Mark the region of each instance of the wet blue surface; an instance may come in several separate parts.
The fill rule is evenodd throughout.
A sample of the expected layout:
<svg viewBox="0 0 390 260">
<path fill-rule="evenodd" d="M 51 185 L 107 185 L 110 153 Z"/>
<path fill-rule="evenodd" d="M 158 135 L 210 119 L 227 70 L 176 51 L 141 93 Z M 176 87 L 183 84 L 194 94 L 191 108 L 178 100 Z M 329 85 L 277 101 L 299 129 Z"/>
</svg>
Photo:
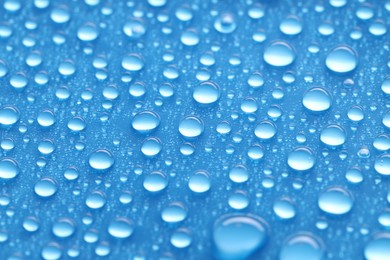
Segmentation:
<svg viewBox="0 0 390 260">
<path fill-rule="evenodd" d="M 339 0 L 319 1 L 183 1 L 166 0 L 120 1 L 87 0 L 83 1 L 3 0 L 0 7 L 0 259 L 13 259 L 304 259 L 390 259 L 390 135 L 390 72 L 389 45 L 390 1 Z"/>
</svg>

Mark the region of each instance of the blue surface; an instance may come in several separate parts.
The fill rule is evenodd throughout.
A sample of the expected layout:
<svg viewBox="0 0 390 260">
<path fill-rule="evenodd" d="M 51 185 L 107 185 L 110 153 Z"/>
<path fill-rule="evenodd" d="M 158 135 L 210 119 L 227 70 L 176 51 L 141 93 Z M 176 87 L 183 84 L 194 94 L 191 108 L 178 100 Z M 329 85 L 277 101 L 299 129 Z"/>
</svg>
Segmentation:
<svg viewBox="0 0 390 260">
<path fill-rule="evenodd" d="M 170 0 L 98 1 L 2 0 L 0 8 L 0 186 L 0 259 L 278 259 L 282 260 L 349 259 L 390 260 L 390 98 L 390 48 L 389 43 L 390 1 L 339 0 L 319 1 L 228 1 L 180 1 Z"/>
</svg>

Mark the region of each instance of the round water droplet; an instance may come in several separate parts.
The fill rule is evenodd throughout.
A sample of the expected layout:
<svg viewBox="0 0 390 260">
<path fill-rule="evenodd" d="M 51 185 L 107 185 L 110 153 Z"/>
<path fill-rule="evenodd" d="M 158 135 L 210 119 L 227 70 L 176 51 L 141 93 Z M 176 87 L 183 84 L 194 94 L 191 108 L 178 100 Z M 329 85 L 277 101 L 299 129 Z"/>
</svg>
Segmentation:
<svg viewBox="0 0 390 260">
<path fill-rule="evenodd" d="M 309 148 L 305 147 L 298 147 L 293 150 L 293 151 L 289 153 L 288 158 L 288 165 L 293 169 L 299 171 L 304 171 L 309 170 L 314 167 L 315 163 L 315 158 L 313 153 Z"/>
<path fill-rule="evenodd" d="M 93 169 L 98 170 L 106 170 L 113 166 L 114 162 L 114 157 L 111 152 L 105 149 L 98 149 L 96 150 L 90 154 L 89 159 L 89 164 Z"/>
<path fill-rule="evenodd" d="M 283 245 L 281 249 L 279 259 L 282 260 L 298 260 L 305 259 L 316 260 L 320 260 L 324 259 L 324 249 L 321 241 L 317 238 L 310 234 L 303 233 L 297 234 L 289 238 Z"/>
<path fill-rule="evenodd" d="M 331 97 L 328 91 L 327 92 L 324 88 L 318 87 L 314 87 L 316 88 L 312 88 L 305 92 L 304 97 L 303 95 L 302 103 L 305 108 L 312 112 L 322 112 L 327 110 L 331 107 L 332 101 Z"/>
<path fill-rule="evenodd" d="M 337 8 L 345 6 L 347 4 L 347 0 L 329 0 L 329 4 L 334 7 L 338 7 Z"/>
<path fill-rule="evenodd" d="M 35 194 L 43 198 L 47 198 L 52 196 L 56 193 L 58 189 L 58 185 L 56 181 L 54 179 L 47 177 L 41 179 L 35 184 L 34 189 Z"/>
<path fill-rule="evenodd" d="M 122 239 L 130 237 L 133 233 L 134 229 L 134 225 L 132 221 L 126 218 L 120 217 L 122 218 L 116 218 L 115 220 L 111 221 L 108 227 L 108 233 L 115 238 L 119 238 Z"/>
<path fill-rule="evenodd" d="M 199 44 L 200 40 L 200 38 L 198 34 L 195 30 L 191 29 L 185 30 L 182 34 L 180 39 L 183 44 L 187 46 L 195 46 Z"/>
<path fill-rule="evenodd" d="M 229 171 L 229 176 L 230 180 L 236 183 L 242 183 L 248 181 L 249 177 L 249 173 L 247 168 L 245 166 L 241 165 L 238 165 L 234 167 Z"/>
<path fill-rule="evenodd" d="M 49 244 L 43 247 L 41 253 L 41 257 L 46 260 L 56 260 L 61 258 L 62 256 L 62 252 L 60 246 L 56 243 L 49 243 Z"/>
<path fill-rule="evenodd" d="M 345 131 L 341 126 L 337 125 L 333 124 L 335 125 L 330 125 L 323 129 L 320 135 L 320 140 L 325 144 L 332 147 L 336 147 L 342 145 L 346 142 L 346 135 Z"/>
<path fill-rule="evenodd" d="M 51 20 L 56 23 L 61 24 L 68 22 L 70 19 L 70 12 L 68 7 L 64 5 L 59 6 L 55 7 L 54 7 L 51 12 L 50 15 Z"/>
<path fill-rule="evenodd" d="M 203 121 L 199 118 L 195 116 L 188 116 L 184 118 L 183 118 L 180 123 L 178 129 L 180 133 L 183 137 L 190 138 L 194 138 L 200 136 L 204 131 L 204 125 Z"/>
<path fill-rule="evenodd" d="M 246 98 L 241 104 L 241 110 L 245 113 L 253 113 L 257 111 L 258 109 L 257 103 L 255 99 L 253 98 Z"/>
<path fill-rule="evenodd" d="M 125 23 L 123 27 L 123 31 L 125 35 L 132 39 L 137 39 L 143 36 L 146 32 L 146 28 L 143 22 L 140 20 L 133 19 Z"/>
<path fill-rule="evenodd" d="M 206 105 L 215 103 L 220 97 L 220 89 L 218 85 L 214 82 L 210 81 L 205 81 L 207 82 L 203 82 L 194 88 L 193 95 L 194 100 L 199 103 L 201 104 L 205 104 Z"/>
<path fill-rule="evenodd" d="M 162 144 L 160 140 L 156 137 L 148 137 L 143 143 L 141 148 L 141 152 L 146 156 L 151 157 L 153 157 L 157 155 L 161 152 L 162 148 Z"/>
<path fill-rule="evenodd" d="M 167 1 L 168 0 L 148 0 L 148 2 L 151 6 L 156 7 L 161 7 L 165 5 L 166 5 Z"/>
<path fill-rule="evenodd" d="M 249 84 L 249 86 L 255 89 L 262 87 L 264 84 L 264 78 L 262 74 L 258 72 L 256 72 L 249 76 L 247 83 Z"/>
<path fill-rule="evenodd" d="M 390 253 L 390 233 L 388 232 L 382 232 L 384 233 L 380 233 L 376 234 L 370 242 L 368 242 L 364 249 L 364 255 L 367 260 L 388 260 Z"/>
<path fill-rule="evenodd" d="M 85 202 L 86 206 L 90 208 L 91 209 L 99 209 L 103 207 L 106 203 L 106 194 L 100 191 L 92 191 L 87 197 Z"/>
<path fill-rule="evenodd" d="M 144 63 L 143 59 L 140 55 L 133 53 L 124 57 L 121 64 L 123 68 L 129 71 L 139 71 L 144 67 Z"/>
<path fill-rule="evenodd" d="M 296 214 L 296 209 L 294 205 L 291 200 L 287 198 L 284 198 L 274 202 L 273 206 L 273 210 L 276 215 L 281 219 L 286 220 L 294 218 Z"/>
<path fill-rule="evenodd" d="M 249 199 L 247 194 L 243 191 L 237 191 L 235 192 L 229 196 L 228 203 L 230 207 L 237 210 L 241 210 L 247 208 L 249 204 Z"/>
<path fill-rule="evenodd" d="M 68 180 L 70 181 L 75 180 L 79 177 L 79 170 L 78 172 L 77 168 L 73 167 L 71 167 L 67 168 L 64 172 L 64 177 Z"/>
<path fill-rule="evenodd" d="M 261 122 L 256 126 L 256 127 L 254 131 L 255 134 L 259 139 L 266 140 L 273 138 L 276 134 L 277 133 L 277 129 L 274 123 L 270 121 L 266 120 Z"/>
<path fill-rule="evenodd" d="M 358 63 L 358 58 L 356 53 L 351 47 L 347 46 L 339 46 L 334 48 L 328 53 L 328 54 L 325 61 L 326 67 L 330 70 L 337 73 L 347 73 L 352 71 L 357 67 Z"/>
<path fill-rule="evenodd" d="M 181 203 L 175 202 L 173 203 L 172 203 L 168 206 L 162 210 L 161 215 L 162 220 L 168 223 L 177 223 L 185 220 L 187 216 L 187 211 L 184 206 Z"/>
<path fill-rule="evenodd" d="M 67 126 L 70 130 L 75 132 L 79 132 L 85 129 L 86 128 L 86 124 L 85 120 L 82 117 L 76 116 L 69 120 Z"/>
<path fill-rule="evenodd" d="M 247 215 L 224 215 L 216 221 L 213 230 L 213 239 L 216 249 L 215 256 L 219 259 L 247 259 L 258 250 L 263 247 L 267 239 L 267 223 L 259 217 Z"/>
<path fill-rule="evenodd" d="M 145 83 L 139 82 L 135 82 L 135 83 L 130 85 L 129 89 L 129 93 L 132 97 L 137 98 L 143 97 L 146 93 L 146 88 L 144 84 Z"/>
<path fill-rule="evenodd" d="M 390 111 L 387 111 L 383 116 L 382 120 L 382 124 L 389 129 L 390 129 Z"/>
<path fill-rule="evenodd" d="M 374 167 L 377 173 L 381 174 L 382 175 L 390 175 L 390 154 L 385 154 L 383 155 L 382 155 L 375 160 Z"/>
<path fill-rule="evenodd" d="M 201 170 L 196 172 L 189 178 L 188 185 L 189 189 L 195 193 L 199 193 L 199 194 L 207 192 L 210 188 L 211 186 L 211 182 L 209 174 L 206 172 Z"/>
<path fill-rule="evenodd" d="M 28 218 L 24 219 L 23 224 L 22 223 L 24 230 L 26 230 L 28 232 L 34 232 L 38 230 L 40 225 L 39 226 L 39 221 L 34 217 L 26 217 Z"/>
<path fill-rule="evenodd" d="M 71 236 L 74 234 L 76 227 L 75 229 L 75 224 L 71 219 L 67 218 L 60 218 L 53 224 L 52 231 L 55 236 L 59 238 L 66 238 Z"/>
<path fill-rule="evenodd" d="M 77 32 L 77 37 L 82 41 L 87 42 L 95 40 L 99 35 L 99 33 L 98 29 L 95 24 L 91 23 L 86 23 L 79 28 Z"/>
<path fill-rule="evenodd" d="M 73 75 L 76 71 L 76 67 L 73 61 L 69 60 L 67 60 L 65 61 L 60 63 L 59 68 L 58 66 L 58 71 L 61 75 L 65 76 L 69 76 Z"/>
<path fill-rule="evenodd" d="M 390 227 L 390 209 L 387 209 L 379 215 L 378 220 L 378 221 L 383 227 L 388 228 Z"/>
<path fill-rule="evenodd" d="M 348 191 L 343 188 L 339 187 L 330 187 L 325 190 L 318 198 L 318 205 L 321 210 L 329 214 L 336 215 L 342 215 L 348 213 L 352 209 L 354 202 L 352 196 Z"/>
<path fill-rule="evenodd" d="M 134 129 L 140 133 L 149 133 L 158 127 L 160 123 L 160 117 L 157 113 L 150 111 L 143 111 L 138 113 L 133 117 L 132 121 L 132 125 L 133 129 Z"/>
<path fill-rule="evenodd" d="M 347 171 L 345 175 L 346 179 L 351 183 L 358 184 L 356 183 L 361 183 L 363 180 L 363 175 L 361 171 L 357 168 L 352 168 L 348 170 Z"/>
<path fill-rule="evenodd" d="M 353 106 L 348 110 L 347 115 L 350 120 L 354 122 L 359 122 L 364 119 L 364 114 L 363 109 L 359 106 Z"/>
<path fill-rule="evenodd" d="M 38 114 L 37 121 L 40 126 L 45 127 L 49 127 L 53 125 L 56 121 L 56 119 L 54 113 L 50 110 L 43 110 Z"/>
<path fill-rule="evenodd" d="M 217 17 L 214 23 L 214 28 L 219 32 L 224 34 L 228 34 L 231 33 L 236 30 L 237 26 L 234 15 L 230 13 L 222 13 L 221 15 Z"/>
<path fill-rule="evenodd" d="M 0 178 L 3 179 L 12 179 L 16 177 L 19 173 L 19 168 L 18 164 L 14 159 L 10 158 L 2 158 L 0 161 Z"/>
<path fill-rule="evenodd" d="M 287 35 L 296 35 L 302 32 L 302 27 L 303 29 L 302 23 L 298 17 L 294 16 L 289 16 L 282 20 L 282 21 L 280 24 L 279 28 L 281 32 Z"/>
<path fill-rule="evenodd" d="M 170 242 L 174 247 L 179 248 L 185 248 L 191 245 L 192 241 L 192 237 L 190 232 L 186 229 L 182 228 L 177 230 L 171 235 Z"/>
<path fill-rule="evenodd" d="M 387 76 L 384 81 L 383 81 L 381 85 L 381 89 L 386 95 L 390 95 L 390 76 Z"/>
<path fill-rule="evenodd" d="M 0 109 L 0 125 L 5 126 L 11 126 L 15 124 L 15 123 L 19 121 L 19 112 L 16 107 L 10 106 L 4 106 L 4 107 Z"/>
<path fill-rule="evenodd" d="M 255 145 L 250 146 L 247 152 L 248 157 L 252 159 L 253 160 L 259 160 L 263 158 L 265 153 L 265 151 L 263 147 L 259 144 L 255 144 Z"/>
<path fill-rule="evenodd" d="M 147 191 L 157 193 L 155 192 L 159 192 L 165 189 L 168 185 L 168 178 L 164 173 L 156 171 L 157 172 L 153 172 L 147 175 L 146 176 L 143 183 L 143 186 Z"/>
<path fill-rule="evenodd" d="M 380 151 L 385 151 L 390 150 L 390 137 L 387 135 L 384 134 L 377 136 L 374 140 L 373 144 L 374 148 Z"/>
<path fill-rule="evenodd" d="M 264 51 L 263 58 L 266 63 L 272 66 L 277 67 L 282 67 L 287 66 L 293 63 L 296 57 L 296 56 L 295 52 L 293 48 L 289 43 L 282 41 L 277 41 L 270 44 L 272 45 L 267 46 L 265 50 Z"/>
</svg>

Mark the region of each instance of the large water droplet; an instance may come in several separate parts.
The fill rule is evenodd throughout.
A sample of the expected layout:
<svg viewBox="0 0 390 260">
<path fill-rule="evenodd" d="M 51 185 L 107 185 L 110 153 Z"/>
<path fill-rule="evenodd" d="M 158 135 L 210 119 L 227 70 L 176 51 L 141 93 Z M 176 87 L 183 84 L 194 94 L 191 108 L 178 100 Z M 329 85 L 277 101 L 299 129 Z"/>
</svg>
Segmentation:
<svg viewBox="0 0 390 260">
<path fill-rule="evenodd" d="M 188 187 L 189 185 L 190 190 L 196 193 L 204 193 L 208 191 L 210 189 L 211 185 L 210 177 L 208 173 L 200 170 L 200 171 L 195 172 L 190 178 L 188 182 Z"/>
<path fill-rule="evenodd" d="M 138 113 L 137 113 L 133 118 L 131 123 L 133 128 L 140 133 L 148 133 L 152 131 L 158 127 L 160 123 L 160 117 L 157 113 L 150 111 L 143 111 Z"/>
<path fill-rule="evenodd" d="M 246 259 L 263 246 L 267 239 L 267 225 L 265 221 L 258 217 L 247 215 L 225 215 L 218 219 L 215 223 L 213 231 L 213 239 L 216 249 L 215 256 L 219 259 Z"/>
<path fill-rule="evenodd" d="M 44 198 L 47 198 L 52 196 L 57 192 L 58 188 L 57 182 L 53 179 L 48 177 L 46 177 L 41 179 L 35 184 L 34 189 L 34 191 L 36 194 L 37 195 Z"/>
<path fill-rule="evenodd" d="M 130 237 L 133 233 L 134 229 L 134 225 L 132 221 L 126 218 L 120 217 L 122 218 L 116 218 L 115 220 L 111 221 L 108 227 L 108 233 L 112 236 L 116 238 L 120 238 L 122 239 Z"/>
<path fill-rule="evenodd" d="M 14 159 L 10 158 L 4 158 L 0 160 L 0 178 L 3 179 L 12 179 L 16 177 L 19 173 L 19 167 L 17 163 Z"/>
<path fill-rule="evenodd" d="M 146 176 L 143 182 L 143 186 L 147 191 L 152 192 L 159 192 L 165 189 L 168 185 L 168 178 L 164 173 L 156 171 L 151 173 Z"/>
<path fill-rule="evenodd" d="M 52 231 L 55 236 L 59 238 L 66 238 L 72 236 L 75 231 L 75 224 L 71 219 L 67 218 L 59 218 L 54 224 L 52 228 Z"/>
<path fill-rule="evenodd" d="M 379 233 L 375 235 L 373 239 L 365 246 L 364 251 L 364 255 L 367 260 L 388 260 L 390 255 L 390 233 L 386 232 L 382 232 L 384 233 Z"/>
<path fill-rule="evenodd" d="M 89 164 L 93 169 L 98 170 L 106 170 L 113 166 L 115 160 L 111 152 L 105 149 L 98 149 L 96 150 L 90 154 L 89 159 Z"/>
<path fill-rule="evenodd" d="M 330 187 L 321 194 L 318 199 L 318 205 L 321 210 L 329 214 L 336 215 L 342 215 L 348 213 L 352 208 L 354 203 L 352 196 L 348 191 L 343 188 L 339 187 Z"/>
<path fill-rule="evenodd" d="M 19 112 L 15 107 L 11 106 L 4 106 L 4 107 L 0 109 L 0 125 L 5 126 L 11 126 L 18 122 L 19 118 Z"/>
<path fill-rule="evenodd" d="M 313 153 L 309 148 L 305 147 L 298 147 L 293 150 L 293 151 L 289 153 L 288 158 L 288 165 L 293 169 L 299 171 L 305 171 L 310 169 L 314 167 L 315 163 L 315 158 Z"/>
<path fill-rule="evenodd" d="M 312 112 L 322 112 L 328 110 L 331 106 L 332 102 L 331 97 L 328 91 L 327 92 L 324 88 L 318 87 L 314 87 L 316 88 L 312 88 L 305 92 L 304 97 L 303 95 L 302 103 L 305 108 Z"/>
<path fill-rule="evenodd" d="M 124 69 L 131 71 L 137 71 L 141 70 L 144 66 L 144 62 L 142 57 L 140 55 L 133 53 L 124 57 L 121 64 Z"/>
<path fill-rule="evenodd" d="M 333 124 L 335 125 L 330 125 L 323 129 L 320 135 L 320 140 L 325 144 L 332 147 L 336 147 L 341 145 L 345 143 L 346 141 L 346 135 L 345 131 L 341 126 L 337 125 Z"/>
<path fill-rule="evenodd" d="M 270 139 L 276 135 L 277 131 L 277 129 L 274 123 L 270 121 L 266 120 L 261 122 L 255 127 L 255 128 L 254 132 L 256 136 L 257 137 L 263 140 L 267 140 Z"/>
<path fill-rule="evenodd" d="M 324 251 L 323 246 L 321 241 L 310 234 L 302 233 L 303 234 L 298 234 L 291 237 L 283 244 L 280 254 L 279 259 L 282 260 L 300 260 L 304 259 L 317 260 L 322 260 L 324 256 Z"/>
<path fill-rule="evenodd" d="M 339 46 L 332 49 L 327 56 L 325 62 L 327 68 L 332 71 L 338 73 L 345 73 L 353 71 L 357 66 L 358 62 L 358 58 L 356 53 L 351 47 L 347 46 Z"/>
<path fill-rule="evenodd" d="M 234 15 L 230 13 L 222 13 L 221 15 L 217 17 L 214 23 L 214 28 L 219 32 L 224 34 L 228 34 L 231 33 L 235 30 L 237 26 L 236 24 Z"/>
<path fill-rule="evenodd" d="M 270 44 L 272 45 L 267 46 L 264 52 L 263 58 L 266 63 L 272 66 L 278 67 L 282 67 L 287 66 L 293 63 L 296 57 L 296 56 L 295 52 L 293 48 L 289 43 L 282 41 L 277 41 Z"/>
<path fill-rule="evenodd" d="M 183 137 L 192 138 L 194 138 L 200 136 L 204 131 L 204 125 L 203 121 L 199 118 L 195 116 L 188 116 L 184 118 L 183 118 L 180 123 L 178 129 L 180 133 Z"/>
<path fill-rule="evenodd" d="M 193 95 L 194 100 L 199 103 L 202 104 L 212 104 L 216 102 L 219 99 L 220 95 L 220 89 L 218 85 L 214 82 L 210 81 L 205 81 L 207 82 L 203 82 L 194 88 Z"/>
<path fill-rule="evenodd" d="M 382 175 L 390 175 L 390 154 L 385 154 L 383 155 L 382 155 L 375 160 L 374 167 L 377 173 L 381 174 Z"/>
<path fill-rule="evenodd" d="M 172 203 L 168 206 L 162 210 L 161 215 L 162 220 L 168 223 L 175 223 L 180 222 L 186 219 L 187 215 L 187 211 L 184 206 L 181 203 L 175 202 L 173 203 Z"/>
</svg>

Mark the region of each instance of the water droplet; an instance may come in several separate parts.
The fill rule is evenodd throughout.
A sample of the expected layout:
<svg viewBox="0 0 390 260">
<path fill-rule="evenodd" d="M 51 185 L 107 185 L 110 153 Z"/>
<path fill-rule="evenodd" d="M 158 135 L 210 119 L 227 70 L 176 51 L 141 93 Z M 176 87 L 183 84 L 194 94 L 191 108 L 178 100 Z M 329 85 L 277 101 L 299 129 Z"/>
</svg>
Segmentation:
<svg viewBox="0 0 390 260">
<path fill-rule="evenodd" d="M 98 170 L 106 170 L 113 166 L 115 160 L 111 152 L 105 149 L 98 149 L 96 150 L 90 154 L 89 159 L 89 164 L 93 169 Z"/>
<path fill-rule="evenodd" d="M 38 144 L 38 150 L 41 154 L 45 155 L 49 155 L 53 153 L 56 147 L 55 146 L 52 140 L 48 139 L 46 139 L 42 141 Z"/>
<path fill-rule="evenodd" d="M 365 246 L 364 251 L 364 255 L 367 260 L 387 260 L 390 254 L 390 233 L 386 232 L 381 232 L 383 233 L 377 233 L 369 243 Z"/>
<path fill-rule="evenodd" d="M 162 220 L 168 223 L 177 223 L 185 220 L 187 216 L 187 211 L 184 206 L 181 203 L 175 202 L 173 203 L 172 203 L 168 206 L 162 210 L 161 215 Z"/>
<path fill-rule="evenodd" d="M 295 52 L 293 48 L 289 43 L 282 41 L 276 41 L 265 48 L 263 57 L 264 61 L 268 64 L 275 67 L 282 67 L 287 66 L 293 63 L 296 57 L 296 56 Z"/>
<path fill-rule="evenodd" d="M 381 89 L 386 95 L 390 95 L 390 76 L 387 76 L 384 81 L 383 81 L 381 85 Z"/>
<path fill-rule="evenodd" d="M 244 191 L 236 191 L 231 195 L 229 196 L 228 203 L 230 207 L 237 210 L 241 210 L 247 208 L 249 204 L 249 199 L 247 195 Z"/>
<path fill-rule="evenodd" d="M 385 151 L 390 150 L 390 137 L 388 135 L 382 134 L 380 135 L 379 135 L 374 139 L 373 144 L 374 148 L 375 148 L 380 151 Z"/>
<path fill-rule="evenodd" d="M 364 114 L 363 109 L 359 106 L 352 106 L 348 111 L 347 115 L 350 120 L 354 122 L 359 122 L 364 119 Z"/>
<path fill-rule="evenodd" d="M 0 109 L 0 125 L 5 126 L 11 126 L 15 124 L 15 123 L 19 121 L 19 112 L 15 107 L 11 106 L 4 106 L 4 107 Z"/>
<path fill-rule="evenodd" d="M 340 46 L 333 48 L 327 55 L 325 63 L 327 68 L 332 71 L 338 73 L 347 73 L 352 71 L 357 67 L 358 63 L 358 58 L 356 53 L 351 47 L 347 46 Z"/>
<path fill-rule="evenodd" d="M 115 238 L 119 238 L 122 239 L 130 237 L 133 234 L 134 230 L 134 225 L 132 221 L 126 218 L 121 217 L 119 218 L 114 219 L 116 220 L 111 221 L 108 227 L 108 233 Z"/>
<path fill-rule="evenodd" d="M 16 177 L 19 173 L 19 167 L 17 163 L 14 159 L 10 158 L 2 158 L 0 161 L 0 178 L 3 179 L 12 179 Z"/>
<path fill-rule="evenodd" d="M 390 110 L 386 112 L 385 112 L 384 116 L 383 114 L 382 122 L 385 127 L 389 129 L 390 129 Z"/>
<path fill-rule="evenodd" d="M 156 137 L 148 137 L 143 143 L 141 148 L 141 152 L 146 156 L 151 157 L 153 157 L 157 155 L 161 152 L 162 148 L 162 144 L 160 140 Z"/>
<path fill-rule="evenodd" d="M 207 82 L 203 82 L 194 88 L 193 95 L 194 100 L 199 103 L 201 104 L 205 104 L 206 105 L 215 103 L 220 97 L 220 89 L 218 85 L 214 82 L 210 81 L 205 81 Z"/>
<path fill-rule="evenodd" d="M 333 124 L 334 125 L 329 125 L 324 129 L 322 131 L 320 135 L 320 140 L 325 144 L 332 147 L 336 147 L 342 145 L 346 142 L 346 135 L 345 131 L 341 126 Z"/>
<path fill-rule="evenodd" d="M 75 132 L 79 132 L 85 129 L 86 128 L 86 124 L 85 120 L 82 117 L 76 116 L 72 118 L 71 118 L 68 123 L 67 126 L 70 130 Z"/>
<path fill-rule="evenodd" d="M 56 260 L 61 258 L 62 256 L 62 252 L 60 246 L 56 243 L 52 242 L 43 247 L 41 254 L 42 258 L 46 260 Z"/>
<path fill-rule="evenodd" d="M 52 231 L 55 236 L 59 238 L 66 238 L 71 236 L 74 234 L 76 227 L 75 229 L 75 224 L 71 219 L 67 218 L 60 218 L 53 224 Z"/>
<path fill-rule="evenodd" d="M 314 87 L 316 88 L 312 88 L 305 92 L 304 97 L 303 95 L 302 103 L 305 108 L 312 112 L 322 112 L 327 110 L 331 107 L 332 101 L 331 97 L 328 91 L 327 92 L 324 88 L 318 87 Z"/>
<path fill-rule="evenodd" d="M 200 40 L 200 38 L 196 30 L 192 29 L 188 29 L 181 34 L 181 38 L 180 39 L 183 44 L 187 46 L 195 46 L 199 44 Z"/>
<path fill-rule="evenodd" d="M 192 237 L 190 232 L 186 229 L 183 228 L 176 230 L 172 235 L 170 239 L 171 244 L 177 248 L 185 248 L 191 245 L 192 241 Z"/>
<path fill-rule="evenodd" d="M 22 223 L 24 230 L 26 230 L 28 232 L 34 232 L 38 230 L 40 226 L 38 220 L 34 217 L 26 217 L 28 218 L 24 219 L 23 224 Z"/>
<path fill-rule="evenodd" d="M 265 120 L 265 121 L 260 122 L 256 127 L 254 131 L 255 135 L 260 139 L 264 140 L 268 140 L 272 138 L 276 135 L 277 131 L 277 129 L 274 123 L 270 122 L 272 121 Z"/>
<path fill-rule="evenodd" d="M 160 123 L 160 117 L 157 113 L 150 111 L 143 111 L 138 113 L 133 117 L 132 122 L 132 126 L 137 132 L 142 133 L 149 133 L 158 127 Z"/>
<path fill-rule="evenodd" d="M 320 260 L 324 259 L 324 251 L 322 243 L 319 239 L 310 234 L 303 233 L 297 234 L 289 238 L 283 245 L 281 249 L 279 259 L 282 260 L 296 260 L 305 259 L 316 260 Z"/>
<path fill-rule="evenodd" d="M 213 233 L 213 240 L 216 247 L 215 256 L 219 259 L 246 259 L 259 249 L 263 247 L 267 239 L 267 223 L 259 217 L 247 215 L 224 215 L 215 222 Z"/>
<path fill-rule="evenodd" d="M 133 53 L 131 53 L 123 58 L 121 64 L 124 69 L 135 72 L 135 71 L 139 71 L 144 67 L 144 63 L 143 59 L 140 55 Z"/>
<path fill-rule="evenodd" d="M 199 193 L 199 194 L 207 192 L 210 189 L 211 185 L 210 177 L 208 173 L 204 171 L 200 170 L 198 171 L 196 171 L 190 178 L 188 182 L 188 186 L 192 192 L 193 191 L 195 193 Z"/>
<path fill-rule="evenodd" d="M 285 220 L 294 218 L 296 214 L 296 209 L 291 200 L 287 198 L 283 198 L 274 202 L 273 206 L 273 210 L 276 215 L 280 218 Z"/>
<path fill-rule="evenodd" d="M 325 190 L 318 198 L 318 205 L 321 210 L 329 214 L 336 215 L 342 215 L 348 213 L 352 209 L 354 202 L 352 196 L 348 191 L 343 188 L 339 187 L 330 187 Z"/>
<path fill-rule="evenodd" d="M 299 171 L 304 171 L 309 170 L 314 167 L 315 163 L 315 158 L 313 153 L 309 148 L 305 147 L 298 147 L 293 150 L 293 151 L 289 153 L 288 158 L 288 165 L 293 169 Z"/>
<path fill-rule="evenodd" d="M 24 89 L 27 85 L 28 84 L 28 80 L 26 76 L 23 72 L 18 72 L 10 78 L 10 85 L 16 90 L 20 90 Z"/>
<path fill-rule="evenodd" d="M 168 0 L 148 0 L 148 2 L 151 6 L 156 7 L 161 7 L 165 5 L 166 5 L 167 1 Z"/>
<path fill-rule="evenodd" d="M 385 154 L 383 155 L 382 155 L 375 160 L 374 167 L 377 173 L 381 174 L 382 175 L 390 175 L 390 154 Z"/>
<path fill-rule="evenodd" d="M 86 23 L 79 28 L 77 32 L 77 37 L 82 41 L 86 42 L 93 41 L 99 36 L 99 32 L 98 29 L 95 24 L 91 23 Z"/>
<path fill-rule="evenodd" d="M 58 71 L 61 75 L 65 76 L 69 76 L 73 75 L 76 71 L 76 67 L 73 61 L 71 60 L 67 60 L 65 61 L 60 63 L 59 68 L 58 66 Z"/>
<path fill-rule="evenodd" d="M 248 181 L 249 177 L 249 173 L 247 168 L 245 166 L 241 165 L 238 165 L 234 167 L 229 171 L 229 176 L 230 180 L 236 183 L 242 183 Z"/>
<path fill-rule="evenodd" d="M 91 209 L 99 209 L 103 207 L 106 203 L 106 196 L 103 192 L 99 191 L 93 191 L 86 197 L 86 201 L 85 202 L 86 206 L 90 208 Z"/>
<path fill-rule="evenodd" d="M 54 113 L 50 110 L 43 110 L 38 114 L 37 121 L 40 126 L 45 127 L 49 127 L 53 125 L 56 121 L 56 119 Z"/>
<path fill-rule="evenodd" d="M 70 19 L 71 15 L 68 7 L 64 5 L 59 6 L 55 7 L 54 7 L 51 12 L 50 15 L 51 20 L 56 23 L 61 24 L 68 22 Z"/>
<path fill-rule="evenodd" d="M 236 30 L 237 26 L 234 15 L 231 13 L 222 13 L 221 15 L 217 17 L 214 23 L 214 28 L 219 32 L 225 34 L 229 34 Z"/>
<path fill-rule="evenodd" d="M 356 183 L 361 183 L 363 180 L 363 175 L 361 171 L 357 168 L 352 168 L 348 170 L 347 171 L 345 176 L 347 180 L 351 183 L 358 184 Z"/>
<path fill-rule="evenodd" d="M 168 178 L 165 174 L 161 172 L 156 171 L 151 173 L 146 176 L 143 182 L 143 186 L 147 191 L 157 193 L 155 192 L 159 192 L 165 189 L 168 185 Z"/>
<path fill-rule="evenodd" d="M 47 198 L 52 196 L 56 193 L 58 189 L 58 185 L 56 181 L 54 179 L 47 177 L 41 179 L 35 184 L 34 189 L 35 194 L 43 198 Z"/>
<path fill-rule="evenodd" d="M 282 20 L 282 21 L 280 24 L 279 28 L 281 32 L 287 35 L 296 35 L 300 33 L 301 33 L 303 28 L 302 23 L 298 17 L 294 16 L 289 16 Z"/>
<path fill-rule="evenodd" d="M 126 22 L 123 27 L 123 31 L 125 35 L 132 39 L 137 39 L 143 36 L 146 32 L 146 28 L 142 20 L 133 19 L 131 20 Z"/>
<path fill-rule="evenodd" d="M 247 83 L 249 84 L 249 86 L 255 89 L 262 87 L 264 84 L 264 79 L 262 74 L 258 72 L 256 72 L 249 76 Z"/>
<path fill-rule="evenodd" d="M 190 138 L 195 138 L 201 135 L 204 131 L 204 125 L 203 121 L 199 118 L 195 116 L 188 116 L 184 118 L 183 118 L 180 123 L 178 129 L 180 133 L 183 137 Z"/>
</svg>

